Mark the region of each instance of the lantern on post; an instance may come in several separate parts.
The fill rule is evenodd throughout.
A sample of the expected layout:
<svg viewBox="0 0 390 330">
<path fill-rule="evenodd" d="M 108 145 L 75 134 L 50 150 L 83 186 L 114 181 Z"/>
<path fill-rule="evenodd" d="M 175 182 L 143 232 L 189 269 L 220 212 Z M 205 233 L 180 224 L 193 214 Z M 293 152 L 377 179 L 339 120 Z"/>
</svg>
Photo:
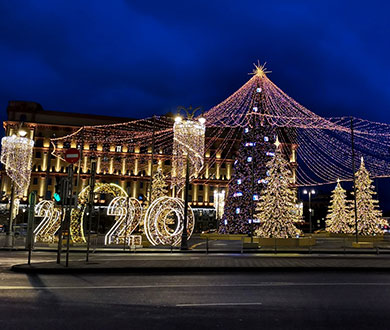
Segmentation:
<svg viewBox="0 0 390 330">
<path fill-rule="evenodd" d="M 193 117 L 195 111 L 200 108 L 196 108 L 192 113 L 187 112 L 187 118 L 183 119 L 179 116 L 176 117 L 173 129 L 174 133 L 173 146 L 172 182 L 172 186 L 176 186 L 178 194 L 184 186 L 186 173 L 186 160 L 189 159 L 189 176 L 190 180 L 197 176 L 204 164 L 205 138 L 205 119 L 200 117 L 197 121 Z"/>
<path fill-rule="evenodd" d="M 24 136 L 28 133 L 24 129 L 19 129 L 19 136 L 14 135 L 3 137 L 1 141 L 2 147 L 0 160 L 5 166 L 6 173 L 10 177 L 11 181 L 10 211 L 9 220 L 9 224 L 7 234 L 7 246 L 13 246 L 13 220 L 17 215 L 19 203 L 19 198 L 23 196 L 30 183 L 34 141 Z"/>
<path fill-rule="evenodd" d="M 183 119 L 180 116 L 176 117 L 173 132 L 174 130 L 173 153 L 172 176 L 172 185 L 177 187 L 176 195 L 178 194 L 184 186 L 184 205 L 183 226 L 181 244 L 181 250 L 188 250 L 188 245 L 187 240 L 188 236 L 187 227 L 188 205 L 189 197 L 188 199 L 189 184 L 190 180 L 198 175 L 204 164 L 205 134 L 206 129 L 205 124 L 205 119 L 201 117 L 197 120 L 194 119 L 194 114 L 199 108 L 193 109 L 190 106 L 188 109 L 180 107 L 179 112 L 184 109 L 187 114 L 187 118 Z"/>
</svg>

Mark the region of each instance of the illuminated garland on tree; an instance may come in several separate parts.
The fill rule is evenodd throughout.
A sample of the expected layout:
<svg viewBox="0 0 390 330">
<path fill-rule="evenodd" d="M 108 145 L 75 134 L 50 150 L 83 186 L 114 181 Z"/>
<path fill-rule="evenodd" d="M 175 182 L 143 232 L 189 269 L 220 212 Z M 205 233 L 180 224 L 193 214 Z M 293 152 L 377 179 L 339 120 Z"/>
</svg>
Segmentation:
<svg viewBox="0 0 390 330">
<path fill-rule="evenodd" d="M 292 185 L 292 174 L 289 163 L 284 157 L 277 141 L 275 155 L 268 163 L 269 172 L 268 183 L 262 192 L 256 209 L 256 213 L 255 217 L 260 220 L 260 225 L 256 232 L 256 236 L 263 238 L 283 238 L 296 237 L 300 235 L 301 231 L 293 224 L 301 220 L 296 203 L 297 198 L 296 194 L 296 190 Z"/>
<path fill-rule="evenodd" d="M 350 141 L 351 129 L 351 117 L 323 118 L 308 110 L 286 94 L 268 78 L 264 66 L 257 65 L 250 80 L 228 98 L 202 115 L 207 121 L 207 126 L 205 150 L 211 152 L 208 158 L 209 174 L 205 183 L 212 180 L 215 171 L 210 170 L 215 163 L 218 155 L 229 155 L 236 141 L 241 139 L 242 129 L 253 127 L 253 122 L 263 123 L 275 130 L 283 129 L 286 133 L 279 136 L 282 143 L 298 145 L 298 159 L 299 165 L 296 172 L 296 185 L 301 186 L 335 183 L 338 178 L 344 181 L 351 181 L 353 177 L 351 162 L 352 154 Z M 120 161 L 124 160 L 125 170 L 122 174 L 133 171 L 130 165 L 138 158 L 131 150 L 137 150 L 145 158 L 150 157 L 150 148 L 154 131 L 156 152 L 171 156 L 173 149 L 173 118 L 163 116 L 137 120 L 125 123 L 84 127 L 65 137 L 52 139 L 55 149 L 54 154 L 62 158 L 65 151 L 64 143 L 76 145 L 86 140 L 88 147 L 84 149 L 83 156 L 102 157 L 102 168 L 108 171 L 110 159 L 115 157 L 114 168 L 118 171 L 121 167 Z M 367 170 L 375 177 L 388 177 L 390 173 L 390 165 L 387 156 L 390 145 L 390 125 L 353 118 L 355 138 L 355 152 L 358 157 L 365 156 Z M 261 99 L 257 111 L 253 110 L 253 97 L 260 87 Z M 136 175 L 145 171 L 145 165 L 139 165 Z M 123 146 L 123 152 L 115 153 L 115 145 Z M 90 147 L 95 144 L 99 144 L 99 151 Z M 222 163 L 226 158 L 222 157 L 217 160 Z M 258 117 L 255 122 L 252 117 Z"/>
<path fill-rule="evenodd" d="M 261 122 L 256 115 L 263 100 L 262 90 L 259 86 L 250 97 L 251 101 L 250 105 L 252 109 L 250 127 L 242 128 L 242 133 L 240 146 L 237 157 L 233 165 L 234 170 L 232 179 L 229 184 L 228 197 L 225 204 L 224 214 L 219 227 L 219 233 L 242 234 L 249 234 L 251 230 L 250 222 L 253 221 L 253 215 L 255 207 L 255 203 L 259 198 L 260 193 L 267 182 L 267 170 L 266 163 L 274 154 L 273 149 L 274 131 L 268 123 Z"/>
<path fill-rule="evenodd" d="M 359 169 L 356 173 L 356 191 L 357 213 L 357 223 L 359 235 L 374 235 L 383 234 L 383 227 L 387 225 L 387 222 L 382 217 L 382 212 L 378 208 L 378 201 L 373 198 L 376 193 L 372 184 L 373 181 L 370 179 L 370 175 L 365 166 L 363 158 L 361 160 L 361 165 Z M 353 222 L 355 220 L 354 211 L 352 211 Z"/>
<path fill-rule="evenodd" d="M 161 167 L 159 167 L 155 173 L 154 172 L 152 183 L 151 202 L 161 197 L 167 196 L 168 192 L 168 185 L 166 181 L 166 177 L 163 173 Z"/>
<path fill-rule="evenodd" d="M 331 203 L 329 207 L 328 212 L 326 219 L 326 231 L 333 233 L 339 233 L 350 234 L 354 232 L 354 221 L 352 217 L 351 217 L 353 210 L 350 203 L 346 199 L 346 191 L 341 187 L 339 179 L 335 188 L 332 192 Z"/>
</svg>

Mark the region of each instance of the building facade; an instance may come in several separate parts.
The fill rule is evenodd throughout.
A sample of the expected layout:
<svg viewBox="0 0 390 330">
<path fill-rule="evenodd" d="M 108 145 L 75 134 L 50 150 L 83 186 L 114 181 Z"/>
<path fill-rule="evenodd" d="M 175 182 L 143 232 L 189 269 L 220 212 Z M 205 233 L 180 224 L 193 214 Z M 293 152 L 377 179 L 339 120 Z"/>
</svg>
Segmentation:
<svg viewBox="0 0 390 330">
<path fill-rule="evenodd" d="M 61 159 L 52 155 L 53 149 L 50 139 L 69 135 L 79 130 L 82 126 L 105 125 L 132 121 L 132 118 L 101 116 L 44 110 L 40 104 L 32 102 L 16 101 L 10 101 L 7 110 L 7 119 L 3 124 L 6 136 L 16 134 L 20 127 L 27 131 L 27 136 L 34 140 L 32 172 L 30 186 L 25 192 L 21 204 L 26 203 L 28 194 L 32 191 L 36 192 L 39 200 L 52 198 L 57 180 L 66 175 L 67 163 Z M 131 196 L 143 201 L 147 200 L 150 186 L 152 169 L 156 170 L 158 166 L 162 168 L 164 174 L 171 174 L 171 155 L 155 151 L 152 158 L 152 147 L 144 148 L 135 148 L 131 150 L 127 146 L 118 144 L 97 144 L 93 141 L 86 140 L 81 145 L 74 141 L 57 143 L 57 148 L 79 148 L 81 155 L 80 162 L 75 164 L 74 181 L 74 194 L 78 194 L 81 190 L 89 184 L 90 173 L 89 166 L 92 157 L 97 160 L 96 182 L 107 183 L 115 183 L 121 187 Z M 189 200 L 197 218 L 196 230 L 200 231 L 216 227 L 214 200 L 214 191 L 227 191 L 232 174 L 235 157 L 240 144 L 240 135 L 236 134 L 228 140 L 222 133 L 220 139 L 213 136 L 212 143 L 210 137 L 213 133 L 206 130 L 206 146 L 204 167 L 200 174 L 192 181 L 189 191 Z M 3 204 L 8 202 L 11 194 L 11 183 L 3 168 L 1 172 L 1 200 Z M 289 157 L 295 171 L 296 158 L 295 154 L 296 146 L 292 146 Z M 98 202 L 102 204 L 108 203 L 103 196 Z M 173 196 L 174 192 L 171 188 L 168 193 Z"/>
</svg>

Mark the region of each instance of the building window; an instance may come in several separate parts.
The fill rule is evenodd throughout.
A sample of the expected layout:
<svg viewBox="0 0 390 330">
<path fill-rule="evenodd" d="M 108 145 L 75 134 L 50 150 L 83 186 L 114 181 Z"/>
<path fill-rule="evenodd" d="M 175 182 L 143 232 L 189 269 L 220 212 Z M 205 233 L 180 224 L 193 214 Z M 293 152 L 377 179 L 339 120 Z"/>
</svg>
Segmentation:
<svg viewBox="0 0 390 330">
<path fill-rule="evenodd" d="M 170 160 L 165 160 L 164 163 L 164 165 L 168 165 L 167 166 L 171 165 L 171 164 Z"/>
<path fill-rule="evenodd" d="M 203 202 L 203 196 L 202 195 L 198 195 L 198 200 L 199 202 Z"/>
<path fill-rule="evenodd" d="M 116 152 L 122 152 L 122 146 L 118 145 L 120 146 L 116 146 Z"/>
<path fill-rule="evenodd" d="M 35 147 L 43 147 L 43 139 L 37 139 L 34 144 Z"/>
<path fill-rule="evenodd" d="M 203 185 L 200 185 L 199 188 L 200 191 L 203 191 Z"/>
<path fill-rule="evenodd" d="M 70 148 L 70 143 L 71 142 L 67 141 L 63 143 L 63 148 L 68 149 Z"/>
<path fill-rule="evenodd" d="M 96 143 L 92 143 L 91 145 L 90 143 L 89 149 L 92 151 L 96 151 L 97 149 L 97 144 Z"/>
<path fill-rule="evenodd" d="M 140 182 L 140 189 L 142 189 L 144 185 L 144 183 L 142 182 Z"/>
<path fill-rule="evenodd" d="M 106 143 L 107 144 L 103 144 L 103 151 L 105 152 L 109 152 L 110 150 L 110 145 Z"/>
<path fill-rule="evenodd" d="M 35 157 L 36 158 L 41 158 L 41 152 L 36 152 Z"/>
<path fill-rule="evenodd" d="M 38 178 L 34 177 L 36 178 L 33 178 L 33 185 L 37 185 L 38 183 Z"/>
</svg>

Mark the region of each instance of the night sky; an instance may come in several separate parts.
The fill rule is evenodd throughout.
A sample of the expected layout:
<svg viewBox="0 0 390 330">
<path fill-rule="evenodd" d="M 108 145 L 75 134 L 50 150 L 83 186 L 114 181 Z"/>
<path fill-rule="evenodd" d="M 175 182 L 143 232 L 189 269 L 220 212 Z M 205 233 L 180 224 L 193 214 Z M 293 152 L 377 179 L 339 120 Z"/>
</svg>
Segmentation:
<svg viewBox="0 0 390 330">
<path fill-rule="evenodd" d="M 0 119 L 4 119 L 8 100 L 27 100 L 39 102 L 45 109 L 133 117 L 142 117 L 174 111 L 179 106 L 201 106 L 207 110 L 227 97 L 249 79 L 248 72 L 252 71 L 252 62 L 267 62 L 268 69 L 273 71 L 269 76 L 279 87 L 309 109 L 323 116 L 351 115 L 377 121 L 390 122 L 390 41 L 389 4 L 384 1 L 240 1 L 82 1 L 2 0 L 0 4 L 0 104 L 3 110 Z"/>
</svg>

